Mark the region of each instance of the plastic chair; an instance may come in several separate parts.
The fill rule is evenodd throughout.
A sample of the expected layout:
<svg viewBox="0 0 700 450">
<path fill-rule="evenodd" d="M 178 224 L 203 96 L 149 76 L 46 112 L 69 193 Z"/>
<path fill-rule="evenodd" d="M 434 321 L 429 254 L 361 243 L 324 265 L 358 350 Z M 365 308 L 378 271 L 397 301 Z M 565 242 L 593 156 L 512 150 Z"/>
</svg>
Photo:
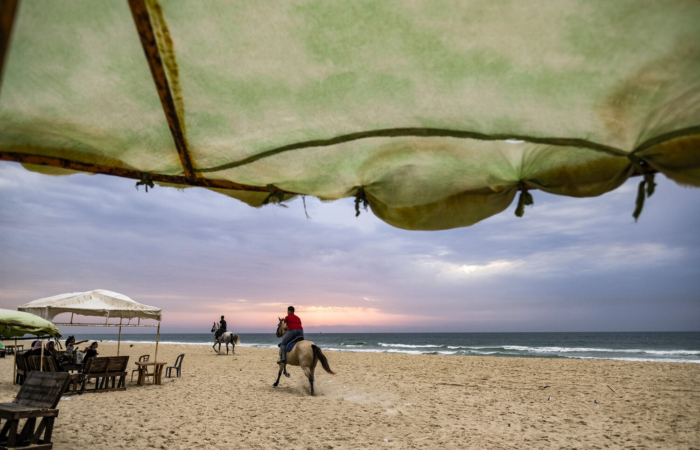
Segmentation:
<svg viewBox="0 0 700 450">
<path fill-rule="evenodd" d="M 185 354 L 180 354 L 177 358 L 174 366 L 170 366 L 166 368 L 166 378 L 167 378 L 171 377 L 171 373 L 172 369 L 176 369 L 177 374 L 177 378 L 181 376 L 181 367 Z"/>
<path fill-rule="evenodd" d="M 148 362 L 150 357 L 150 355 L 143 355 L 139 358 L 139 362 Z M 133 382 L 133 377 L 135 372 L 138 372 L 139 369 L 136 369 L 132 371 L 131 381 Z M 147 368 L 143 369 L 146 370 L 146 377 L 151 376 L 152 376 L 152 374 L 148 374 Z"/>
</svg>

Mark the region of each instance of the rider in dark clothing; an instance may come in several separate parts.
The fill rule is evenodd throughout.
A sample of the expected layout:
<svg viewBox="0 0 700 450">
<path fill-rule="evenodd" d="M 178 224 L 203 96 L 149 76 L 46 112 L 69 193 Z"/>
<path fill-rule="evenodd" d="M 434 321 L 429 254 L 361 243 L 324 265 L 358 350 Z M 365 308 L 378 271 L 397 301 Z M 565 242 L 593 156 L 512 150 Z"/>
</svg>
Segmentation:
<svg viewBox="0 0 700 450">
<path fill-rule="evenodd" d="M 292 341 L 299 337 L 304 338 L 303 328 L 300 319 L 294 314 L 295 310 L 293 306 L 288 306 L 288 314 L 285 318 L 284 321 L 287 325 L 288 330 L 284 336 L 280 346 L 280 360 L 278 363 L 286 364 L 286 359 L 287 345 Z"/>
<path fill-rule="evenodd" d="M 216 339 L 218 339 L 223 333 L 227 331 L 227 325 L 223 315 L 221 317 L 220 324 L 220 328 L 216 331 L 215 336 Z"/>
</svg>

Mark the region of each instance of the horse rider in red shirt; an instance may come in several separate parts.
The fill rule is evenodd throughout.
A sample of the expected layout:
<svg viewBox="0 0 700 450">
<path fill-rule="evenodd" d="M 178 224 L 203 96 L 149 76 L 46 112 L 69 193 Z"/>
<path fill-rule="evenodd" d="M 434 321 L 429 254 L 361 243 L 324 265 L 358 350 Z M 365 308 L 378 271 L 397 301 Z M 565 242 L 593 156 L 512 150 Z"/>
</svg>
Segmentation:
<svg viewBox="0 0 700 450">
<path fill-rule="evenodd" d="M 281 358 L 278 364 L 282 363 L 286 365 L 286 359 L 287 345 L 292 341 L 299 337 L 304 338 L 304 334 L 302 324 L 300 318 L 294 314 L 295 310 L 294 306 L 288 306 L 287 315 L 284 320 L 287 325 L 288 330 L 284 336 L 280 345 L 281 347 Z"/>
</svg>

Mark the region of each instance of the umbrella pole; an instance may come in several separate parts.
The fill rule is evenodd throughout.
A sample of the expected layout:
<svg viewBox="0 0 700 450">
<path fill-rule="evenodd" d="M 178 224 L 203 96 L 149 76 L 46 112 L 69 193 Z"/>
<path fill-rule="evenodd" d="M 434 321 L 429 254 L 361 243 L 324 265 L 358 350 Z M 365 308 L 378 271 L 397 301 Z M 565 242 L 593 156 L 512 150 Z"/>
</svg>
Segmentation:
<svg viewBox="0 0 700 450">
<path fill-rule="evenodd" d="M 119 356 L 120 352 L 120 344 L 122 328 L 120 325 L 119 329 L 118 346 L 117 356 Z"/>
<path fill-rule="evenodd" d="M 156 373 L 158 370 L 157 361 L 157 357 L 159 340 L 160 330 L 160 325 L 161 323 L 160 320 L 158 325 L 157 332 L 157 337 L 156 344 L 154 361 L 155 365 L 154 364 L 153 384 L 157 383 L 156 382 Z"/>
<path fill-rule="evenodd" d="M 41 351 L 40 368 L 40 372 L 43 371 L 43 360 L 44 352 L 43 335 L 41 338 Z"/>
<path fill-rule="evenodd" d="M 17 362 L 16 364 L 17 356 L 17 340 L 15 337 L 15 342 L 14 349 L 13 354 L 14 352 L 14 359 L 13 364 L 14 362 L 13 369 L 13 385 L 16 384 L 16 370 Z"/>
</svg>

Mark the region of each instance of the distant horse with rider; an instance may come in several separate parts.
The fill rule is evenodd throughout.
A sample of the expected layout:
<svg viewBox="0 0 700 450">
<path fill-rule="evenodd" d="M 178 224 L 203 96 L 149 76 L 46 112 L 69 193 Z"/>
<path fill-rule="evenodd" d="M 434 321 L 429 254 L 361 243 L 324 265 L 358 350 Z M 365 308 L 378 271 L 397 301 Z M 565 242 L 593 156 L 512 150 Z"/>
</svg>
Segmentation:
<svg viewBox="0 0 700 450">
<path fill-rule="evenodd" d="M 278 363 L 279 367 L 279 371 L 277 379 L 273 386 L 278 387 L 280 379 L 283 372 L 287 378 L 289 375 L 286 370 L 286 365 L 300 366 L 309 381 L 311 395 L 314 396 L 314 373 L 317 363 L 320 361 L 323 368 L 327 373 L 336 374 L 331 369 L 327 360 L 320 348 L 310 341 L 304 340 L 302 337 L 285 345 L 293 345 L 292 349 L 286 352 L 286 361 L 282 357 Z M 278 338 L 282 338 L 288 332 L 287 323 L 280 317 L 276 335 Z M 280 349 L 280 356 L 282 356 L 282 349 Z"/>
<path fill-rule="evenodd" d="M 226 331 L 222 333 L 216 333 L 220 327 L 219 323 L 214 322 L 212 327 L 211 332 L 215 333 L 214 339 L 214 343 L 213 347 L 215 351 L 218 343 L 218 353 L 220 353 L 221 345 L 222 343 L 226 345 L 226 350 L 228 355 L 228 348 L 229 342 L 232 346 L 232 354 L 235 354 L 235 345 L 240 344 L 239 336 L 230 332 Z"/>
</svg>

